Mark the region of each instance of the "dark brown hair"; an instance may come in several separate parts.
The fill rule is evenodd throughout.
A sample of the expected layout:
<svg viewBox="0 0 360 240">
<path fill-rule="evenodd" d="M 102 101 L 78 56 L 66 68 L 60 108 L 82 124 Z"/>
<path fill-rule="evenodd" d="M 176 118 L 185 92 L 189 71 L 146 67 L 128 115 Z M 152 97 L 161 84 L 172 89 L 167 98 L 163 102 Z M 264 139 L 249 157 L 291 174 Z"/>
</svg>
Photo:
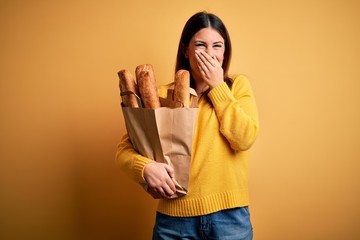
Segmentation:
<svg viewBox="0 0 360 240">
<path fill-rule="evenodd" d="M 210 27 L 216 30 L 223 37 L 225 46 L 224 59 L 222 65 L 224 72 L 224 80 L 228 80 L 227 76 L 231 57 L 231 53 L 232 51 L 230 38 L 227 30 L 224 24 L 220 18 L 213 14 L 204 11 L 195 14 L 187 21 L 183 29 L 179 43 L 177 55 L 175 72 L 181 69 L 190 70 L 190 66 L 189 59 L 185 57 L 185 52 L 189 45 L 191 38 L 200 30 L 204 28 Z M 194 82 L 191 78 L 191 86 L 194 87 Z"/>
</svg>

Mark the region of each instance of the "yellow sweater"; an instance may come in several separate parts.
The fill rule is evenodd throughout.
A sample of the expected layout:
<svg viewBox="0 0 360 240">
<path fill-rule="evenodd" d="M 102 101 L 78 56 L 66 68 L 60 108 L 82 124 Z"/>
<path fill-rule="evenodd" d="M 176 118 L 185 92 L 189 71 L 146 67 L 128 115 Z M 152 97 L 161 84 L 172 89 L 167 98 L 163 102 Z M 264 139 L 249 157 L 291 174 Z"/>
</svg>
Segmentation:
<svg viewBox="0 0 360 240">
<path fill-rule="evenodd" d="M 199 113 L 194 138 L 188 192 L 186 196 L 176 199 L 159 199 L 158 211 L 171 216 L 195 216 L 207 214 L 225 209 L 249 205 L 248 188 L 248 150 L 255 140 L 258 132 L 258 115 L 256 105 L 250 84 L 247 78 L 241 75 L 230 76 L 233 82 L 231 90 L 225 82 L 214 88 L 207 94 L 213 106 L 202 97 L 199 101 Z M 116 159 L 124 171 L 128 174 L 138 183 L 145 183 L 143 172 L 145 165 L 153 161 L 140 155 L 133 149 L 126 133 L 118 147 Z M 167 91 L 165 86 L 159 88 L 159 95 L 165 97 Z"/>
</svg>

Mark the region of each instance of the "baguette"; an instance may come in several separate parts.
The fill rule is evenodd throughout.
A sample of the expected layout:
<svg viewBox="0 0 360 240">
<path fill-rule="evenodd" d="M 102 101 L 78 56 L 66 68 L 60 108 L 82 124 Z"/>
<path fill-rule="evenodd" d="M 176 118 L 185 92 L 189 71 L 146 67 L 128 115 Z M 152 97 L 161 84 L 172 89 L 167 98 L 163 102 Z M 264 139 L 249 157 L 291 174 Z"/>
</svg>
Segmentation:
<svg viewBox="0 0 360 240">
<path fill-rule="evenodd" d="M 143 65 L 138 65 L 135 70 L 136 78 L 139 79 L 141 71 L 146 71 L 150 72 L 152 76 L 151 76 L 154 80 L 155 81 L 154 73 L 153 68 L 154 67 L 150 64 L 141 64 Z"/>
<path fill-rule="evenodd" d="M 139 106 L 138 101 L 136 95 L 138 95 L 138 88 L 136 83 L 135 80 L 132 75 L 128 70 L 124 69 L 118 72 L 119 80 L 119 86 L 121 94 L 122 100 L 123 105 L 126 107 L 131 107 L 138 108 Z M 133 94 L 129 93 L 131 92 L 135 94 Z"/>
<path fill-rule="evenodd" d="M 174 91 L 173 98 L 175 102 L 177 102 L 181 103 L 182 107 L 188 108 L 190 105 L 190 76 L 189 71 L 181 69 L 176 72 L 175 76 L 174 87 Z"/>
<path fill-rule="evenodd" d="M 158 90 L 156 84 L 156 82 L 153 70 L 152 65 L 148 64 L 143 64 L 145 65 L 139 65 L 136 69 L 136 76 L 138 84 L 140 94 L 144 107 L 147 108 L 155 109 L 160 107 L 160 102 L 158 94 Z"/>
</svg>

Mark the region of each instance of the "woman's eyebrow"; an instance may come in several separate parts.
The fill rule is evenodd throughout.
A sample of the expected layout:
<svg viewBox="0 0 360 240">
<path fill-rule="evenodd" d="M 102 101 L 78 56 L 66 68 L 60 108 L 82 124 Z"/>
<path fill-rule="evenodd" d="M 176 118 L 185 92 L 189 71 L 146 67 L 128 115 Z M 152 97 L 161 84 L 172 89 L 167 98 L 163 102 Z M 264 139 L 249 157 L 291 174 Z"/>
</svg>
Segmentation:
<svg viewBox="0 0 360 240">
<path fill-rule="evenodd" d="M 206 42 L 202 40 L 196 40 L 193 42 L 198 43 L 204 43 L 205 45 Z M 212 44 L 225 44 L 221 41 L 217 41 Z"/>
<path fill-rule="evenodd" d="M 215 44 L 225 44 L 221 41 L 217 41 L 215 42 L 213 43 Z"/>
</svg>

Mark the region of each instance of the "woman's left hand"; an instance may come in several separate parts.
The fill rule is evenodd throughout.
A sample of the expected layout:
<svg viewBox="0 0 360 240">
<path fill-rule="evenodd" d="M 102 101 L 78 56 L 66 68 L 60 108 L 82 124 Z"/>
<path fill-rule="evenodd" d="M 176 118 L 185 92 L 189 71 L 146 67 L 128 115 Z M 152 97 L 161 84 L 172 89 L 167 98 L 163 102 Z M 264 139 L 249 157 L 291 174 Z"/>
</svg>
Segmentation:
<svg viewBox="0 0 360 240">
<path fill-rule="evenodd" d="M 224 81 L 223 70 L 221 64 L 215 56 L 213 58 L 208 54 L 204 51 L 199 50 L 195 50 L 195 55 L 197 59 L 197 64 L 202 75 L 203 79 L 211 89 L 222 83 Z"/>
</svg>

